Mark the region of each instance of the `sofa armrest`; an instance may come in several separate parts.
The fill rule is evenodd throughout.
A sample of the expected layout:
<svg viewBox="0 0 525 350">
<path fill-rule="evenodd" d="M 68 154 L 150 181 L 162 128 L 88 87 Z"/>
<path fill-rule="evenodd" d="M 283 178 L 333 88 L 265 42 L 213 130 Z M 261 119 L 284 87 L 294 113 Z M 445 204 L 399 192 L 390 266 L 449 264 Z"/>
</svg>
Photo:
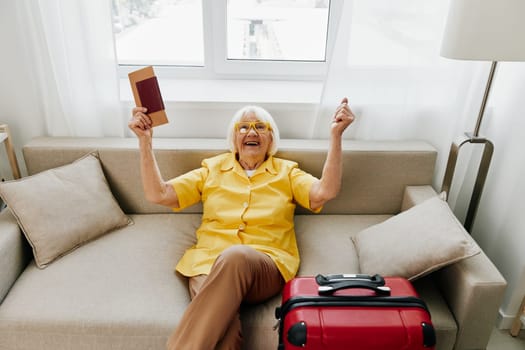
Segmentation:
<svg viewBox="0 0 525 350">
<path fill-rule="evenodd" d="M 506 286 L 506 281 L 483 251 L 477 255 L 448 266 L 434 273 L 433 277 L 456 320 L 458 328 L 457 338 L 454 349 L 458 350 L 485 349 L 494 325 Z M 405 210 L 434 196 L 438 195 L 431 186 L 406 186 L 401 210 Z"/>
<path fill-rule="evenodd" d="M 503 277 L 483 251 L 479 254 L 451 265 L 440 270 L 435 273 L 435 279 L 457 322 L 458 328 L 455 350 L 470 349 L 485 349 L 488 343 L 494 325 L 507 283 Z"/>
<path fill-rule="evenodd" d="M 0 214 L 0 296 L 0 303 L 1 303 L 16 280 L 26 266 L 31 257 L 28 245 L 15 219 L 9 210 L 5 209 Z"/>
<path fill-rule="evenodd" d="M 406 186 L 404 191 L 402 203 L 401 207 L 401 211 L 404 211 L 437 195 L 438 195 L 431 185 L 422 185 L 420 186 Z"/>
</svg>

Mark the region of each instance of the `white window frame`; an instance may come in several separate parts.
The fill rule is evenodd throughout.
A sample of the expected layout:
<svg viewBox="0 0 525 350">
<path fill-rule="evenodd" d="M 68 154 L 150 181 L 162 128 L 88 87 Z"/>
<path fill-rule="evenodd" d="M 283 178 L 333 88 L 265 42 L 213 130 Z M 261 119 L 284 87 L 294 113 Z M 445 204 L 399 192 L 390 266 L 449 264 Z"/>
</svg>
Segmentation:
<svg viewBox="0 0 525 350">
<path fill-rule="evenodd" d="M 204 66 L 200 67 L 194 66 L 155 66 L 156 73 L 159 77 L 168 78 L 199 79 L 272 79 L 301 80 L 320 80 L 326 75 L 337 33 L 344 0 L 330 0 L 326 53 L 326 60 L 321 62 L 307 61 L 280 61 L 248 60 L 228 60 L 227 55 L 226 0 L 202 0 L 203 14 L 203 24 Z M 129 72 L 137 69 L 137 65 L 120 65 L 119 71 L 122 78 L 126 77 Z"/>
</svg>

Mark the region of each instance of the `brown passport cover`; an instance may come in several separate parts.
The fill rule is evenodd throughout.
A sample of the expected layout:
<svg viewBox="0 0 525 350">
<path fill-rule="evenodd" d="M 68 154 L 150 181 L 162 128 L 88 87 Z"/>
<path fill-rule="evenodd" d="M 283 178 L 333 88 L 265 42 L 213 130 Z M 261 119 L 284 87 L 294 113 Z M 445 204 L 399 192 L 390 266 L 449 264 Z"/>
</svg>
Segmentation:
<svg viewBox="0 0 525 350">
<path fill-rule="evenodd" d="M 147 107 L 147 114 L 152 120 L 153 126 L 156 126 L 168 123 L 167 117 L 157 78 L 151 65 L 128 74 L 136 106 L 141 107 Z"/>
</svg>

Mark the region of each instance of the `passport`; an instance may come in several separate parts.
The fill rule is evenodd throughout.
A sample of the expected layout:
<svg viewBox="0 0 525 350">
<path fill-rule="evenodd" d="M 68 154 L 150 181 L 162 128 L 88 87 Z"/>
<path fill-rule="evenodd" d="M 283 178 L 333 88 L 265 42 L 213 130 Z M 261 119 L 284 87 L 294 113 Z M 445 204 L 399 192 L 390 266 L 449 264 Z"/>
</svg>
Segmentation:
<svg viewBox="0 0 525 350">
<path fill-rule="evenodd" d="M 165 108 L 157 78 L 155 74 L 152 65 L 129 73 L 128 75 L 136 106 L 141 107 L 146 107 L 147 111 L 146 113 L 152 120 L 152 125 L 156 126 L 168 123 L 167 114 L 166 116 Z"/>
</svg>

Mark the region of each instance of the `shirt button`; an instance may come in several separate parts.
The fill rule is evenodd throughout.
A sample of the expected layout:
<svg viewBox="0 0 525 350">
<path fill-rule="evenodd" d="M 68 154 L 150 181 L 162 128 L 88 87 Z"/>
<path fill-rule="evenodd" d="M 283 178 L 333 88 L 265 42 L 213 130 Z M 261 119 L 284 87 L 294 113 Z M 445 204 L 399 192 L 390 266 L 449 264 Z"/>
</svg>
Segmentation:
<svg viewBox="0 0 525 350">
<path fill-rule="evenodd" d="M 243 230 L 245 227 L 245 225 L 244 224 L 240 224 L 239 226 L 239 230 Z"/>
<path fill-rule="evenodd" d="M 247 208 L 248 207 L 248 203 L 246 202 L 244 202 L 243 205 L 244 208 Z"/>
</svg>

